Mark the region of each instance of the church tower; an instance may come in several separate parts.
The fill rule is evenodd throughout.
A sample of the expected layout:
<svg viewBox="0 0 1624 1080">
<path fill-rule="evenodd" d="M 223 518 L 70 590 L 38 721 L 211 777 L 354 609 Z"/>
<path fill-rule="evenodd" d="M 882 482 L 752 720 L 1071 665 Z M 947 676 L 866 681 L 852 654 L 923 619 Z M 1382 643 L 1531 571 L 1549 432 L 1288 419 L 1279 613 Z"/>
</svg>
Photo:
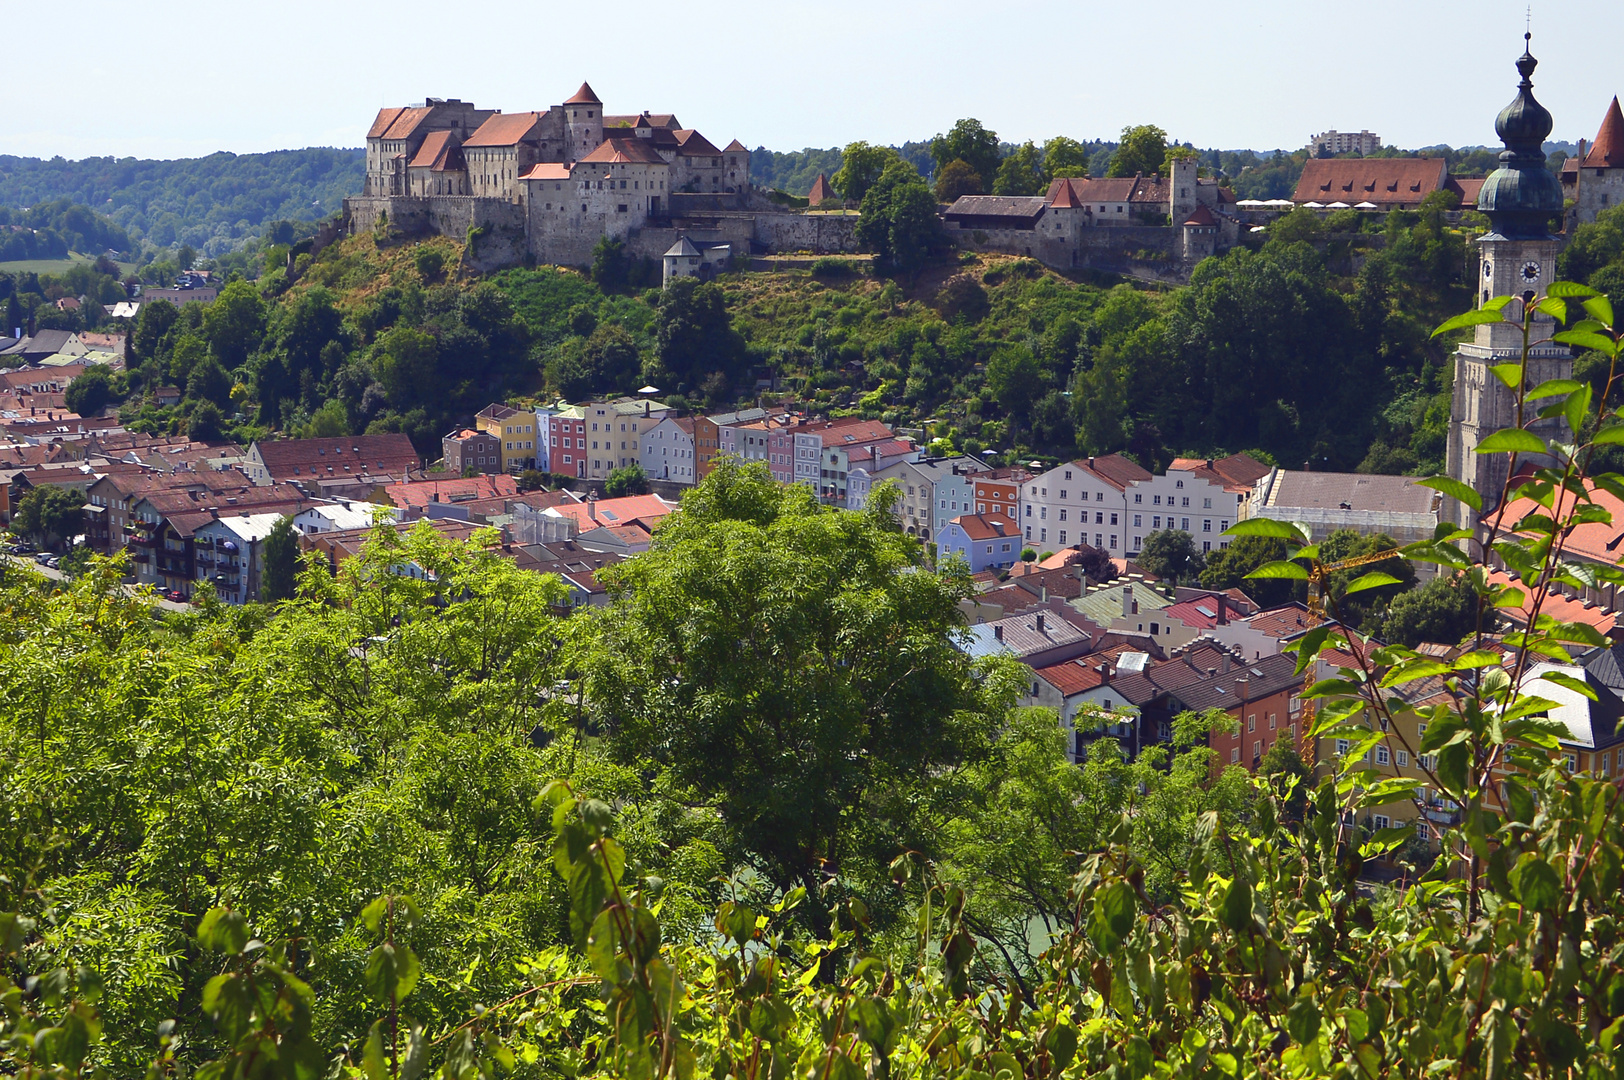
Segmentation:
<svg viewBox="0 0 1624 1080">
<path fill-rule="evenodd" d="M 1505 145 L 1498 168 L 1484 181 L 1477 204 L 1490 220 L 1490 231 L 1479 239 L 1481 266 L 1476 292 L 1479 305 L 1498 296 L 1517 296 L 1503 311 L 1508 318 L 1521 320 L 1523 305 L 1552 285 L 1560 241 L 1550 233 L 1551 218 L 1564 210 L 1560 181 L 1548 170 L 1542 144 L 1554 126 L 1550 113 L 1533 98 L 1531 78 L 1537 62 L 1526 49 L 1516 65 L 1521 77 L 1516 99 L 1497 116 L 1496 130 Z M 1497 430 L 1516 425 L 1515 394 L 1490 371 L 1496 365 L 1521 362 L 1521 332 L 1514 325 L 1497 323 L 1476 326 L 1474 340 L 1461 345 L 1456 355 L 1446 473 L 1482 495 L 1485 515 L 1498 503 L 1510 464 L 1505 454 L 1476 454 L 1477 445 Z M 1549 343 L 1532 347 L 1525 377 L 1529 388 L 1550 379 L 1571 377 L 1573 362 L 1568 348 Z M 1478 518 L 1468 506 L 1449 499 L 1446 515 L 1462 527 L 1475 527 Z M 1567 431 L 1561 419 L 1537 421 L 1531 430 L 1545 438 L 1563 437 Z M 1556 329 L 1551 320 L 1541 317 L 1533 323 L 1532 339 L 1548 338 Z"/>
</svg>

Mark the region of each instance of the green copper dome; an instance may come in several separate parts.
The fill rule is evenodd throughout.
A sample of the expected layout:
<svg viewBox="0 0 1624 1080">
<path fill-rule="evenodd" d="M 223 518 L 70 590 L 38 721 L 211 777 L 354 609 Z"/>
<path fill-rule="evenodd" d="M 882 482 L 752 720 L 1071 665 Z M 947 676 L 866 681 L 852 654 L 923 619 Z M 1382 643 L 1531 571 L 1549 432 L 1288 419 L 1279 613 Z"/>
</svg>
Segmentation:
<svg viewBox="0 0 1624 1080">
<path fill-rule="evenodd" d="M 1495 127 L 1506 148 L 1499 156 L 1500 166 L 1487 177 L 1478 196 L 1478 208 L 1490 217 L 1494 233 L 1507 238 L 1541 238 L 1549 235 L 1550 218 L 1563 210 L 1563 195 L 1559 179 L 1548 170 L 1542 144 L 1553 128 L 1552 115 L 1533 98 L 1531 77 L 1538 61 L 1526 50 L 1516 65 L 1521 76 L 1517 98 L 1500 112 Z"/>
</svg>

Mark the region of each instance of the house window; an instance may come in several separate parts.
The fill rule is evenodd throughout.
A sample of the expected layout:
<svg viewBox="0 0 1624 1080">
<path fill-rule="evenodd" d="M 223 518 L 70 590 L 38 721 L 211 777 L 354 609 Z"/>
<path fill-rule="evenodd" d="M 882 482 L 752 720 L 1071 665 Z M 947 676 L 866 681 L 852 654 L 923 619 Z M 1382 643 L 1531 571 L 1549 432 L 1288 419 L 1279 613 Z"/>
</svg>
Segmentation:
<svg viewBox="0 0 1624 1080">
<path fill-rule="evenodd" d="M 1391 827 L 1391 819 L 1386 815 L 1379 815 L 1373 815 L 1373 824 L 1376 830 L 1384 830 Z"/>
<path fill-rule="evenodd" d="M 1142 493 L 1135 493 L 1134 498 L 1135 503 L 1142 503 Z"/>
<path fill-rule="evenodd" d="M 1059 533 L 1059 538 L 1058 542 L 1064 547 L 1067 543 L 1067 534 L 1065 530 L 1061 530 Z"/>
<path fill-rule="evenodd" d="M 1231 764 L 1239 764 L 1240 749 L 1238 746 L 1233 748 L 1232 747 L 1230 760 Z"/>
<path fill-rule="evenodd" d="M 1376 763 L 1382 765 L 1386 765 L 1390 763 L 1390 755 L 1387 746 L 1378 746 L 1376 750 Z"/>
<path fill-rule="evenodd" d="M 1399 750 L 1396 753 L 1396 764 L 1401 768 L 1409 766 L 1409 755 L 1407 751 Z"/>
<path fill-rule="evenodd" d="M 1212 521 L 1209 519 L 1204 519 L 1203 524 L 1202 531 L 1210 533 L 1212 530 Z"/>
<path fill-rule="evenodd" d="M 1345 739 L 1337 739 L 1335 742 L 1335 751 L 1338 757 L 1345 755 L 1348 751 L 1350 746 L 1349 740 Z"/>
<path fill-rule="evenodd" d="M 1255 731 L 1256 723 L 1256 713 L 1247 715 L 1247 729 L 1249 733 Z"/>
</svg>

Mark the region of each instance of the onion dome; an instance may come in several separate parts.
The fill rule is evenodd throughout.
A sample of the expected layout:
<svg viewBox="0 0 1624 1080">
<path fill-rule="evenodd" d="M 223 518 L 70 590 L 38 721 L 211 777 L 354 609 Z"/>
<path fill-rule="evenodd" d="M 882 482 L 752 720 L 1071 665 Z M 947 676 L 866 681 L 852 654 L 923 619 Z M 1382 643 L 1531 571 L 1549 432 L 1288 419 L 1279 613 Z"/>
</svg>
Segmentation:
<svg viewBox="0 0 1624 1080">
<path fill-rule="evenodd" d="M 1542 238 L 1549 235 L 1550 218 L 1563 210 L 1563 195 L 1559 179 L 1548 170 L 1542 144 L 1553 128 L 1552 115 L 1533 98 L 1531 76 L 1538 62 L 1527 49 L 1516 65 L 1521 77 L 1517 97 L 1501 111 L 1496 120 L 1496 130 L 1506 147 L 1499 156 L 1500 166 L 1487 177 L 1478 196 L 1478 208 L 1489 216 L 1495 233 L 1506 238 Z"/>
</svg>

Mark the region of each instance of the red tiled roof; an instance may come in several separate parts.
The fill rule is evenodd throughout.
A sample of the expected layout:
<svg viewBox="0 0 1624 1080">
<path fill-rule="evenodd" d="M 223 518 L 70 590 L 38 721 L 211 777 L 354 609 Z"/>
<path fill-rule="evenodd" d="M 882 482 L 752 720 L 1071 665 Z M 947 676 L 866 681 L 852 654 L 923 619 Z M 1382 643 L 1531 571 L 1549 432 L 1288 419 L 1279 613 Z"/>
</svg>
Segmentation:
<svg viewBox="0 0 1624 1080">
<path fill-rule="evenodd" d="M 1119 490 L 1124 490 L 1130 483 L 1152 479 L 1152 474 L 1125 456 L 1118 454 L 1110 454 L 1073 463 L 1090 471 Z"/>
<path fill-rule="evenodd" d="M 1578 524 L 1564 534 L 1563 549 L 1565 555 L 1598 564 L 1615 565 L 1624 553 L 1624 502 L 1602 489 L 1591 486 L 1589 490 L 1590 501 L 1610 514 L 1611 522 L 1589 522 Z M 1511 529 L 1526 516 L 1533 513 L 1549 516 L 1554 511 L 1524 497 L 1506 505 L 1502 521 Z M 1557 519 L 1565 518 L 1573 512 L 1577 498 L 1564 490 L 1554 507 Z"/>
<path fill-rule="evenodd" d="M 894 434 L 890 428 L 878 421 L 866 421 L 853 418 L 849 420 L 838 421 L 822 429 L 819 433 L 823 447 L 860 445 L 881 441 L 890 441 L 894 439 Z"/>
<path fill-rule="evenodd" d="M 1599 130 L 1594 144 L 1585 157 L 1584 166 L 1594 168 L 1609 167 L 1613 168 L 1624 167 L 1624 114 L 1621 110 L 1618 98 L 1614 96 Z"/>
<path fill-rule="evenodd" d="M 1083 206 L 1069 178 L 1062 178 L 1055 183 L 1049 205 L 1053 208 L 1060 209 L 1079 209 Z"/>
<path fill-rule="evenodd" d="M 665 164 L 664 160 L 646 141 L 635 138 L 611 138 L 606 140 L 588 154 L 580 159 L 580 163 L 624 163 Z"/>
<path fill-rule="evenodd" d="M 572 518 L 583 531 L 600 526 L 615 526 L 638 522 L 652 525 L 670 514 L 673 507 L 653 494 L 597 500 L 593 502 L 561 504 L 550 508 L 559 515 Z"/>
<path fill-rule="evenodd" d="M 435 171 L 458 170 L 465 167 L 457 135 L 451 130 L 431 132 L 425 139 L 414 158 L 409 163 L 409 167 L 418 168 L 430 168 Z"/>
<path fill-rule="evenodd" d="M 1597 604 L 1581 601 L 1550 591 L 1539 607 L 1540 613 L 1551 616 L 1563 622 L 1586 623 L 1604 635 L 1611 635 L 1618 625 L 1618 615 Z M 1491 586 L 1498 587 L 1512 586 L 1523 594 L 1522 604 L 1514 607 L 1501 607 L 1497 609 L 1501 615 L 1520 625 L 1526 625 L 1532 609 L 1532 600 L 1529 587 L 1502 571 L 1486 569 L 1486 579 Z"/>
<path fill-rule="evenodd" d="M 951 523 L 959 526 L 972 541 L 1013 537 L 1019 533 L 1019 527 L 1012 521 L 1003 515 L 975 514 L 968 514 L 952 518 Z"/>
<path fill-rule="evenodd" d="M 405 109 L 401 107 L 388 107 L 380 109 L 374 122 L 367 132 L 366 138 L 370 139 L 377 138 L 382 138 L 384 134 Z"/>
<path fill-rule="evenodd" d="M 464 147 L 500 147 L 511 146 L 536 136 L 534 131 L 539 125 L 542 114 L 537 112 L 521 112 L 509 114 L 497 114 L 490 117 L 465 142 Z"/>
<path fill-rule="evenodd" d="M 719 150 L 695 129 L 685 129 L 676 131 L 678 147 L 678 152 L 686 156 L 718 156 L 723 152 Z"/>
<path fill-rule="evenodd" d="M 378 472 L 402 471 L 417 466 L 419 457 L 405 433 L 328 438 L 266 441 L 255 444 L 266 468 L 274 476 L 285 479 L 295 467 L 341 466 L 355 464 L 355 471 Z"/>
<path fill-rule="evenodd" d="M 566 165 L 554 163 L 541 163 L 534 166 L 519 178 L 523 180 L 567 180 L 571 178 L 570 168 Z"/>
<path fill-rule="evenodd" d="M 1183 224 L 1189 226 L 1213 226 L 1217 224 L 1217 220 L 1207 206 L 1201 203 Z"/>
<path fill-rule="evenodd" d="M 1051 204 L 1063 187 L 1069 187 L 1084 206 L 1090 203 L 1153 203 L 1165 206 L 1169 202 L 1170 190 L 1168 183 L 1161 178 L 1136 175 L 1132 177 L 1094 179 L 1090 178 L 1058 178 L 1052 181 L 1046 194 Z"/>
<path fill-rule="evenodd" d="M 1052 686 L 1064 696 L 1068 697 L 1100 686 L 1104 681 L 1104 677 L 1097 667 L 1101 661 L 1097 654 L 1034 670 L 1034 674 Z"/>
<path fill-rule="evenodd" d="M 680 124 L 674 114 L 653 114 L 646 111 L 636 115 L 611 115 L 605 114 L 602 118 L 604 128 L 650 126 L 657 129 L 675 130 L 680 128 Z"/>
<path fill-rule="evenodd" d="M 412 108 L 404 108 L 400 110 L 384 132 L 379 137 L 386 140 L 397 140 L 409 138 L 423 121 L 427 120 L 434 110 L 432 106 Z"/>
<path fill-rule="evenodd" d="M 601 102 L 587 82 L 583 82 L 580 88 L 574 95 L 562 103 L 566 105 L 575 104 L 594 104 L 601 105 Z"/>
<path fill-rule="evenodd" d="M 1364 158 L 1360 159 L 1309 159 L 1292 200 L 1298 203 L 1316 201 L 1324 204 L 1339 201 L 1352 205 L 1365 201 L 1380 204 L 1416 204 L 1445 185 L 1447 179 L 1446 160 L 1441 158 Z"/>
<path fill-rule="evenodd" d="M 1479 194 L 1484 182 L 1484 178 L 1469 178 L 1459 179 L 1451 177 L 1445 187 L 1459 194 L 1461 208 L 1468 209 L 1475 208 L 1477 203 Z"/>
<path fill-rule="evenodd" d="M 811 188 L 808 198 L 809 205 L 815 206 L 824 201 L 837 199 L 838 197 L 824 174 L 820 173 Z"/>
<path fill-rule="evenodd" d="M 750 151 L 739 140 L 735 138 L 724 148 L 724 152 L 730 153 L 743 152 L 747 153 Z"/>
</svg>

